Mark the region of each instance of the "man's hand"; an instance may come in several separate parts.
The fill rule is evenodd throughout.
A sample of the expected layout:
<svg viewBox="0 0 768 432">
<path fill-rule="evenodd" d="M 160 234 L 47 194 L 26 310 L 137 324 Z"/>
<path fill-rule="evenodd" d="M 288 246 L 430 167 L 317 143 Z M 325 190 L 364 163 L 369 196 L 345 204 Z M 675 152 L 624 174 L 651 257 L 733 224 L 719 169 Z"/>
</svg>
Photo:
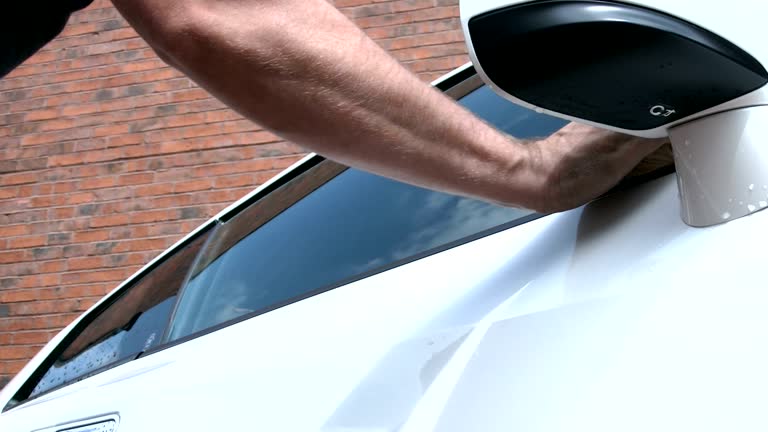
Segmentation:
<svg viewBox="0 0 768 432">
<path fill-rule="evenodd" d="M 599 195 L 618 182 L 643 156 L 653 151 L 662 141 L 646 141 L 582 126 L 568 126 L 551 138 L 529 145 L 508 138 L 421 81 L 398 63 L 325 0 L 112 0 L 117 7 L 160 56 L 231 107 L 280 136 L 337 161 L 409 183 L 504 204 L 544 211 L 557 211 L 578 206 Z"/>
<path fill-rule="evenodd" d="M 549 213 L 566 210 L 583 204 L 597 197 L 615 185 L 624 177 L 642 160 L 663 145 L 669 139 L 645 139 L 604 130 L 581 124 L 571 123 L 545 140 L 538 141 L 529 145 L 530 159 L 535 167 L 535 176 L 541 179 L 539 199 L 529 206 L 539 212 Z"/>
</svg>

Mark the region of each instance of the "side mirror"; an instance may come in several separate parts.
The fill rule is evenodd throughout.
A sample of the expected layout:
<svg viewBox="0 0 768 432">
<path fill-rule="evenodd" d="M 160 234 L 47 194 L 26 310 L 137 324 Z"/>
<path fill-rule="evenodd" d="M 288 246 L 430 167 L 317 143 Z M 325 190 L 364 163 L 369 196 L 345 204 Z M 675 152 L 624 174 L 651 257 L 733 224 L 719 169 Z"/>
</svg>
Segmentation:
<svg viewBox="0 0 768 432">
<path fill-rule="evenodd" d="M 597 0 L 466 0 L 461 2 L 462 22 L 471 57 L 479 74 L 490 87 L 507 99 L 541 112 L 629 134 L 646 137 L 670 136 L 674 150 L 682 201 L 682 218 L 690 225 L 707 226 L 744 216 L 763 207 L 768 198 L 768 173 L 768 153 L 764 159 L 758 140 L 768 134 L 767 110 L 755 107 L 768 104 L 768 73 L 758 59 L 768 60 L 768 47 L 761 43 L 760 31 L 768 6 L 742 0 L 734 0 L 726 5 L 685 0 L 648 0 L 631 3 Z"/>
</svg>

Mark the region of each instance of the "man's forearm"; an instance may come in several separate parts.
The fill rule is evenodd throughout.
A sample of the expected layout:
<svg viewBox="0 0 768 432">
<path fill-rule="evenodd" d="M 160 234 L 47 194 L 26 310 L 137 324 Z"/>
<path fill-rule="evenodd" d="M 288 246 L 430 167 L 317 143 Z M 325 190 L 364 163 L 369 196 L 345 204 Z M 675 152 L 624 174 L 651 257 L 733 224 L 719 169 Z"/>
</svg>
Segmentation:
<svg viewBox="0 0 768 432">
<path fill-rule="evenodd" d="M 175 34 L 153 35 L 155 22 L 143 29 L 141 19 L 147 14 L 134 6 L 137 2 L 150 5 L 150 0 L 118 0 L 114 1 L 140 31 L 175 65 L 206 89 L 242 114 L 287 139 L 340 162 L 427 187 L 523 206 L 534 206 L 527 195 L 535 188 L 526 183 L 524 147 L 512 142 L 410 74 L 332 6 L 323 0 L 238 1 L 200 2 L 189 0 L 176 4 L 203 5 L 197 10 L 177 11 L 176 19 L 182 20 Z"/>
<path fill-rule="evenodd" d="M 648 142 L 579 125 L 571 125 L 545 141 L 528 146 L 504 136 L 421 81 L 394 60 L 329 3 L 322 0 L 112 0 L 122 13 L 162 57 L 231 107 L 284 138 L 343 163 L 414 184 L 505 204 L 545 211 L 557 211 L 583 204 L 608 189 L 661 142 Z"/>
</svg>

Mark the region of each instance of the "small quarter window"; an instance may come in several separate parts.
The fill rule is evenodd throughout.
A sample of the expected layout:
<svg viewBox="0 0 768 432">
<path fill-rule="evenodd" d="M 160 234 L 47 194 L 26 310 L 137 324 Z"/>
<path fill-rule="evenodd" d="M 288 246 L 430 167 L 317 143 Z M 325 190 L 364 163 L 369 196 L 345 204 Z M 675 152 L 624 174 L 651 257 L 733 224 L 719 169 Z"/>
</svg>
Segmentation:
<svg viewBox="0 0 768 432">
<path fill-rule="evenodd" d="M 167 326 L 180 287 L 189 268 L 207 237 L 207 233 L 200 236 L 168 257 L 147 274 L 125 289 L 100 311 L 96 310 L 82 322 L 82 330 L 74 329 L 70 339 L 55 350 L 50 361 L 43 363 L 44 374 L 29 392 L 28 397 L 32 397 L 73 382 L 110 367 L 136 358 L 140 353 L 151 348 L 159 343 Z"/>
</svg>

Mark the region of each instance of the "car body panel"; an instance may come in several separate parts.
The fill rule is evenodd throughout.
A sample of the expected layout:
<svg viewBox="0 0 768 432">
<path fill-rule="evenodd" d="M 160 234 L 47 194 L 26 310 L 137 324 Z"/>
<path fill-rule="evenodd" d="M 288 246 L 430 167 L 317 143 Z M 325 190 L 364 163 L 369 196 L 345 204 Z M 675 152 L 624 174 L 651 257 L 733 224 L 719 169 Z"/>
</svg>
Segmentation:
<svg viewBox="0 0 768 432">
<path fill-rule="evenodd" d="M 351 431 L 558 430 L 680 430 L 764 429 L 768 424 L 761 402 L 768 384 L 768 352 L 761 345 L 768 296 L 758 272 L 764 260 L 758 250 L 768 239 L 765 212 L 707 229 L 690 228 L 681 222 L 674 174 L 617 194 L 613 194 L 581 208 L 545 217 L 315 296 L 127 363 L 13 408 L 0 416 L 3 431 L 32 430 L 117 413 L 121 431 L 234 429 Z"/>
</svg>

